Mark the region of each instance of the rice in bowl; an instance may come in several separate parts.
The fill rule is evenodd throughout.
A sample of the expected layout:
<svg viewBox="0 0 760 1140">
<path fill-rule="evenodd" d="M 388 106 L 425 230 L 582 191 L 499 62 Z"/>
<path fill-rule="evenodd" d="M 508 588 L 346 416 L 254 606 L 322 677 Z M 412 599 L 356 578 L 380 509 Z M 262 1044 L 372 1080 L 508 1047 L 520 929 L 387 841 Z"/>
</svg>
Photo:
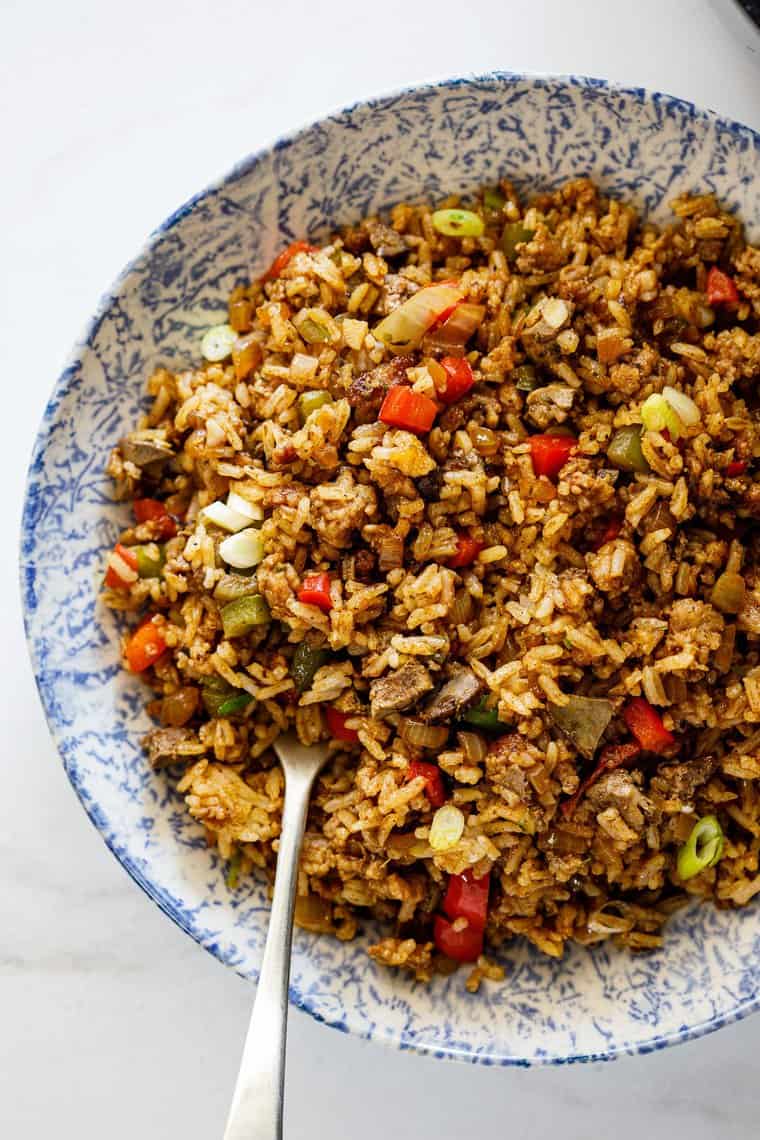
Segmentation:
<svg viewBox="0 0 760 1140">
<path fill-rule="evenodd" d="M 125 659 L 155 690 L 150 708 L 162 724 L 146 740 L 150 763 L 176 771 L 190 812 L 230 864 L 229 881 L 274 864 L 284 786 L 270 744 L 293 723 L 304 742 L 330 737 L 333 758 L 316 785 L 302 857 L 297 921 L 310 930 L 351 939 L 365 914 L 385 921 L 389 933 L 369 953 L 424 980 L 460 961 L 474 963 L 467 985 L 500 975 L 486 953 L 515 935 L 558 957 L 568 939 L 587 944 L 610 938 L 634 950 L 659 946 L 664 919 L 692 895 L 741 906 L 760 889 L 755 779 L 760 773 L 755 457 L 759 452 L 753 380 L 760 369 L 760 253 L 744 243 L 740 223 L 709 197 L 678 200 L 676 225 L 660 233 L 583 179 L 522 205 L 507 182 L 467 204 L 399 205 L 387 220 L 369 219 L 319 249 L 295 242 L 262 279 L 234 291 L 227 325 L 206 333 L 202 368 L 150 377 L 151 409 L 108 464 L 122 498 L 135 500 L 136 519 L 108 560 L 106 603 L 149 618 L 125 639 Z"/>
</svg>

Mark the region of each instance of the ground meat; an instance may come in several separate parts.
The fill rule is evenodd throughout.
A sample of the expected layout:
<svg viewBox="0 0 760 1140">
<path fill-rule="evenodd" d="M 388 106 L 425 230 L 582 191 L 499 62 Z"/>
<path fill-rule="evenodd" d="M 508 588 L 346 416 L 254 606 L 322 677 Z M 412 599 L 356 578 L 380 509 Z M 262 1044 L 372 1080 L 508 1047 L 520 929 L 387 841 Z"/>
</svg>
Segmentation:
<svg viewBox="0 0 760 1140">
<path fill-rule="evenodd" d="M 447 720 L 458 714 L 472 704 L 478 696 L 481 690 L 481 683 L 471 669 L 461 669 L 456 672 L 443 686 L 439 691 L 426 705 L 424 711 L 425 718 L 433 722 Z"/>
<path fill-rule="evenodd" d="M 442 479 L 442 473 L 440 468 L 436 467 L 433 471 L 415 480 L 415 484 L 419 495 L 426 502 L 432 502 L 437 500 L 439 496 Z"/>
<path fill-rule="evenodd" d="M 335 548 L 344 548 L 350 545 L 353 532 L 361 527 L 377 513 L 377 497 L 373 488 L 364 484 L 357 484 L 350 471 L 343 471 L 335 482 L 316 485 L 310 492 L 310 513 L 311 525 L 321 540 Z"/>
<path fill-rule="evenodd" d="M 442 430 L 453 432 L 462 427 L 470 417 L 476 405 L 474 398 L 470 396 L 466 396 L 450 406 L 439 416 L 438 425 Z"/>
<path fill-rule="evenodd" d="M 543 763 L 543 754 L 518 733 L 509 733 L 499 738 L 491 744 L 485 759 L 486 776 L 494 791 L 511 802 L 516 798 L 525 803 L 529 803 L 536 798 L 527 773 L 534 767 Z"/>
<path fill-rule="evenodd" d="M 670 509 L 663 500 L 659 500 L 653 508 L 647 512 L 636 527 L 638 533 L 645 536 L 658 530 L 666 529 L 670 530 L 671 536 L 676 534 L 677 523 Z"/>
<path fill-rule="evenodd" d="M 361 549 L 356 552 L 354 559 L 353 573 L 356 580 L 365 583 L 369 583 L 373 581 L 376 565 L 376 557 L 373 552 L 365 549 Z"/>
<path fill-rule="evenodd" d="M 528 394 L 526 402 L 527 406 L 526 417 L 538 428 L 543 430 L 553 424 L 560 424 L 565 422 L 572 408 L 575 397 L 575 391 L 566 385 L 558 384 L 551 384 L 544 387 L 538 388 Z"/>
<path fill-rule="evenodd" d="M 623 540 L 615 540 L 604 544 L 598 551 L 586 554 L 586 563 L 595 585 L 604 592 L 617 592 L 628 589 L 638 578 L 640 566 L 636 550 L 630 542 Z"/>
<path fill-rule="evenodd" d="M 706 668 L 711 654 L 720 648 L 725 622 L 724 618 L 711 604 L 689 598 L 683 598 L 674 602 L 670 610 L 668 635 L 662 649 L 663 656 L 676 655 L 686 652 L 691 655 L 694 664 Z"/>
<path fill-rule="evenodd" d="M 293 508 L 297 506 L 303 496 L 308 493 L 306 487 L 302 484 L 295 482 L 277 486 L 266 492 L 263 503 L 264 507 L 274 508 L 285 506 Z"/>
<path fill-rule="evenodd" d="M 628 827 L 639 833 L 644 829 L 647 817 L 653 814 L 653 805 L 643 794 L 634 781 L 630 773 L 623 769 L 617 769 L 601 776 L 597 783 L 587 791 L 586 802 L 595 814 L 599 815 L 612 809 L 616 811 Z"/>
<path fill-rule="evenodd" d="M 186 762 L 189 754 L 180 752 L 181 745 L 196 741 L 197 737 L 195 732 L 190 729 L 178 727 L 168 727 L 151 730 L 143 739 L 143 747 L 147 750 L 149 763 L 153 770 L 159 770 L 180 762 Z"/>
<path fill-rule="evenodd" d="M 367 231 L 370 243 L 377 254 L 384 258 L 391 258 L 405 253 L 407 249 L 407 243 L 405 238 L 391 227 L 377 220 L 370 220 L 367 224 Z"/>
<path fill-rule="evenodd" d="M 174 449 L 165 438 L 158 431 L 146 430 L 132 432 L 122 439 L 119 445 L 122 454 L 125 460 L 152 475 L 157 475 L 170 458 L 174 456 Z"/>
<path fill-rule="evenodd" d="M 568 256 L 562 245 L 550 232 L 544 224 L 539 224 L 534 236 L 521 247 L 516 264 L 520 273 L 549 272 L 559 269 L 567 262 Z"/>
<path fill-rule="evenodd" d="M 416 661 L 410 661 L 396 671 L 373 682 L 370 689 L 371 712 L 373 717 L 381 717 L 388 713 L 402 710 L 414 705 L 419 698 L 433 687 L 433 682 L 427 669 Z"/>
<path fill-rule="evenodd" d="M 406 381 L 406 370 L 414 365 L 414 357 L 404 354 L 363 373 L 353 379 L 348 390 L 348 400 L 354 410 L 354 417 L 357 423 L 363 424 L 372 422 L 377 419 L 383 400 L 389 388 Z"/>
<path fill-rule="evenodd" d="M 650 792 L 666 800 L 675 800 L 688 805 L 693 801 L 696 789 L 705 784 L 716 771 L 718 764 L 716 757 L 710 755 L 683 763 L 668 765 L 661 765 L 650 783 Z"/>
</svg>

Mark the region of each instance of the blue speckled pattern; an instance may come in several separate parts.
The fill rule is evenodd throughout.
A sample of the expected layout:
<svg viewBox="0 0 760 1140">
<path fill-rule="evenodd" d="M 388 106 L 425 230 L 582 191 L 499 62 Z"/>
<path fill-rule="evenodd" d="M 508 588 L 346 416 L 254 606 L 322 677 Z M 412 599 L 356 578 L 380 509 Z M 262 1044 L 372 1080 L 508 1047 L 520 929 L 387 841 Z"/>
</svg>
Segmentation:
<svg viewBox="0 0 760 1140">
<path fill-rule="evenodd" d="M 213 954 L 245 976 L 256 977 L 265 935 L 268 908 L 263 887 L 253 882 L 231 895 L 218 865 L 164 774 L 149 773 L 138 742 L 148 726 L 141 683 L 119 670 L 117 620 L 95 601 L 105 553 L 126 521 L 126 508 L 113 505 L 103 469 L 110 449 L 137 417 L 145 376 L 158 362 L 176 366 L 196 355 L 200 330 L 222 317 L 231 287 L 261 271 L 283 245 L 296 237 L 326 235 L 333 227 L 407 198 L 436 197 L 508 175 L 522 187 L 554 187 L 569 177 L 588 174 L 662 221 L 670 198 L 685 190 L 712 190 L 756 226 L 760 136 L 673 98 L 584 79 L 545 79 L 496 74 L 420 88 L 354 107 L 307 128 L 246 161 L 167 220 L 107 295 L 58 382 L 41 426 L 31 465 L 23 521 L 21 569 L 27 633 L 42 701 L 67 772 L 88 814 L 118 859 L 166 913 Z M 348 1032 L 441 1056 L 495 1064 L 560 1063 L 652 1051 L 720 1026 L 757 1008 L 760 971 L 760 909 L 731 913 L 703 907 L 682 912 L 671 922 L 664 950 L 636 958 L 610 948 L 574 949 L 558 962 L 517 943 L 505 952 L 506 982 L 468 995 L 462 974 L 423 987 L 373 964 L 364 953 L 368 932 L 351 944 L 297 934 L 291 998 L 317 1018 Z"/>
</svg>

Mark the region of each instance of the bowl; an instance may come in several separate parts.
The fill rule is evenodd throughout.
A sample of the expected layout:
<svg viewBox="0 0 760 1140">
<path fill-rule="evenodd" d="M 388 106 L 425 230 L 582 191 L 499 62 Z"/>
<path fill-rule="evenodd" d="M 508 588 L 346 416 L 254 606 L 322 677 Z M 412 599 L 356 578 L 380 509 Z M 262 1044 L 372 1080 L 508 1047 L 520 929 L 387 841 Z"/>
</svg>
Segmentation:
<svg viewBox="0 0 760 1140">
<path fill-rule="evenodd" d="M 104 468 L 110 448 L 138 417 L 147 371 L 162 362 L 177 368 L 196 351 L 198 331 L 224 316 L 226 296 L 237 283 L 261 272 L 283 245 L 303 236 L 322 237 L 334 227 L 407 198 L 436 198 L 508 175 L 522 188 L 555 187 L 567 178 L 590 174 L 610 193 L 634 201 L 650 218 L 665 220 L 670 199 L 687 190 L 713 190 L 751 225 L 757 223 L 760 135 L 672 97 L 580 78 L 537 78 L 498 73 L 422 87 L 357 105 L 293 134 L 246 160 L 167 219 L 106 295 L 57 383 L 34 448 L 23 516 L 21 574 L 27 633 L 41 698 L 68 776 L 92 822 L 131 876 L 175 922 L 216 957 L 249 979 L 257 978 L 269 914 L 265 886 L 253 880 L 233 894 L 227 888 L 217 860 L 165 776 L 149 771 L 138 741 L 149 726 L 141 683 L 120 670 L 117 619 L 96 603 L 104 555 L 125 523 L 125 508 L 113 503 Z M 697 905 L 671 920 L 663 949 L 638 958 L 607 946 L 572 950 L 556 961 L 517 941 L 503 953 L 506 980 L 469 995 L 461 973 L 424 987 L 374 964 L 364 953 L 371 929 L 350 944 L 296 933 L 290 998 L 316 1018 L 347 1032 L 448 1058 L 514 1065 L 601 1059 L 657 1049 L 704 1033 L 755 1010 L 760 972 L 760 910 L 724 911 Z"/>
</svg>

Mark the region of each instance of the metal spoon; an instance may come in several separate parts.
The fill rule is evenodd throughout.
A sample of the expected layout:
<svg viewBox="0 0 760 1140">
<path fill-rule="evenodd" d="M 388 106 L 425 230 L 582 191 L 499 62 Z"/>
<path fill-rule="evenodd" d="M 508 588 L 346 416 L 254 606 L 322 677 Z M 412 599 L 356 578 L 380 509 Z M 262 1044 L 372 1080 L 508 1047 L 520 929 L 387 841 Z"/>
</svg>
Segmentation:
<svg viewBox="0 0 760 1140">
<path fill-rule="evenodd" d="M 304 746 L 294 732 L 278 737 L 274 745 L 285 775 L 285 798 L 270 918 L 260 976 L 239 1072 L 223 1140 L 281 1140 L 290 958 L 299 854 L 307 813 L 310 792 L 315 778 L 327 759 L 327 745 Z"/>
</svg>

